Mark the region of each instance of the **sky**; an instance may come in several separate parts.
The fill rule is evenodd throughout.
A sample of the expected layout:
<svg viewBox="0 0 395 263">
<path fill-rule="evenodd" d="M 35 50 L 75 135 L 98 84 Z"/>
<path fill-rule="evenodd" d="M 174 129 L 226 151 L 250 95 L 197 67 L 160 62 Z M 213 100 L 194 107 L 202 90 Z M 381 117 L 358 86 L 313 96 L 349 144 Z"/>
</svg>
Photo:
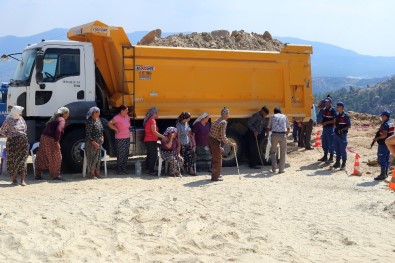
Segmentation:
<svg viewBox="0 0 395 263">
<path fill-rule="evenodd" d="M 112 0 L 108 1 L 100 0 L 0 0 L 0 7 L 2 15 L 0 30 L 0 36 L 12 35 L 17 36 L 29 36 L 56 28 L 69 28 L 97 20 L 112 26 L 122 26 L 128 34 L 134 31 L 152 30 L 158 28 L 165 32 L 202 32 L 220 29 L 233 30 L 262 33 L 267 30 L 274 36 L 299 38 L 312 41 L 319 41 L 355 51 L 361 54 L 377 56 L 395 56 L 395 36 L 394 32 L 395 18 L 395 0 L 240 0 L 162 0 Z"/>
</svg>

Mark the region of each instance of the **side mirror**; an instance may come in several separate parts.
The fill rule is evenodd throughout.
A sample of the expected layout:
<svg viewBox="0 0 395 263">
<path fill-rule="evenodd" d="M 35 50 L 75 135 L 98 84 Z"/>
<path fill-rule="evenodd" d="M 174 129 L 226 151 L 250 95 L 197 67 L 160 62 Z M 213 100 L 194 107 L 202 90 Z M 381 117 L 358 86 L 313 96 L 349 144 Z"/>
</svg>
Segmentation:
<svg viewBox="0 0 395 263">
<path fill-rule="evenodd" d="M 41 50 L 39 50 L 36 55 L 35 63 L 36 75 L 36 81 L 37 83 L 42 82 L 43 78 L 43 76 L 42 72 L 43 68 L 44 52 Z"/>
<path fill-rule="evenodd" d="M 43 81 L 43 73 L 41 72 L 36 72 L 36 82 L 39 83 Z"/>
</svg>

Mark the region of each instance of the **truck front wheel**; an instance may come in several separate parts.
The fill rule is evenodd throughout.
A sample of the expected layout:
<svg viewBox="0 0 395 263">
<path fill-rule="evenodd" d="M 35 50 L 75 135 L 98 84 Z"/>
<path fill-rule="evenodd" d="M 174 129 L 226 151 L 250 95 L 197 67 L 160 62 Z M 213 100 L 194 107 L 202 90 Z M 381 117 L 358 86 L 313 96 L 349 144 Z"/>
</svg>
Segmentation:
<svg viewBox="0 0 395 263">
<path fill-rule="evenodd" d="M 70 131 L 69 133 L 65 134 L 62 140 L 62 146 L 61 144 L 62 151 L 63 165 L 63 169 L 68 172 L 82 172 L 83 157 L 83 153 L 81 150 L 81 146 L 85 139 L 85 130 L 81 128 Z"/>
</svg>

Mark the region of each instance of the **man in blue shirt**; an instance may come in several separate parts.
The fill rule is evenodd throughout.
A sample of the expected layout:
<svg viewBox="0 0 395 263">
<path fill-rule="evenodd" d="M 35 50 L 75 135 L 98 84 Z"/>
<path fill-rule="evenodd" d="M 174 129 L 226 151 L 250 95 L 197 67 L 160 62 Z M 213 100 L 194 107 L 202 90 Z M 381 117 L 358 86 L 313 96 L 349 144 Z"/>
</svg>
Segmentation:
<svg viewBox="0 0 395 263">
<path fill-rule="evenodd" d="M 323 111 L 323 115 L 322 124 L 323 128 L 322 139 L 322 147 L 324 151 L 324 155 L 321 159 L 317 160 L 321 162 L 331 163 L 335 160 L 333 160 L 334 154 L 334 128 L 336 113 L 335 109 L 331 107 L 332 101 L 333 100 L 329 97 L 328 96 L 325 100 L 325 107 Z M 329 160 L 328 157 L 328 152 L 330 155 Z"/>
<path fill-rule="evenodd" d="M 346 150 L 348 142 L 348 130 L 351 126 L 350 116 L 344 112 L 344 104 L 341 102 L 337 102 L 337 108 L 338 114 L 336 115 L 335 122 L 335 132 L 334 143 L 336 155 L 336 162 L 333 167 L 334 169 L 339 168 L 342 170 L 344 170 L 346 166 L 347 154 Z M 342 160 L 341 166 L 340 164 L 340 160 Z"/>
</svg>

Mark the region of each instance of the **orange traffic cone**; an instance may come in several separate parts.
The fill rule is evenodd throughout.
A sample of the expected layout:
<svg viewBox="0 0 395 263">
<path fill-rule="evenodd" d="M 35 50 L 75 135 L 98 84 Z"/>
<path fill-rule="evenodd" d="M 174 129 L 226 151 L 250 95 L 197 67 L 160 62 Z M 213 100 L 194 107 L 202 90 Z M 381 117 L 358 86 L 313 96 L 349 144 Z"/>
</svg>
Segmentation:
<svg viewBox="0 0 395 263">
<path fill-rule="evenodd" d="M 389 184 L 389 188 L 395 191 L 395 167 L 392 173 L 392 177 Z"/>
<path fill-rule="evenodd" d="M 354 176 L 360 176 L 362 175 L 362 171 L 360 167 L 360 165 L 359 158 L 360 158 L 359 154 L 356 153 L 354 165 L 354 170 L 352 174 Z"/>
<path fill-rule="evenodd" d="M 318 130 L 316 135 L 314 147 L 320 147 L 322 146 L 321 141 L 321 130 Z"/>
</svg>

